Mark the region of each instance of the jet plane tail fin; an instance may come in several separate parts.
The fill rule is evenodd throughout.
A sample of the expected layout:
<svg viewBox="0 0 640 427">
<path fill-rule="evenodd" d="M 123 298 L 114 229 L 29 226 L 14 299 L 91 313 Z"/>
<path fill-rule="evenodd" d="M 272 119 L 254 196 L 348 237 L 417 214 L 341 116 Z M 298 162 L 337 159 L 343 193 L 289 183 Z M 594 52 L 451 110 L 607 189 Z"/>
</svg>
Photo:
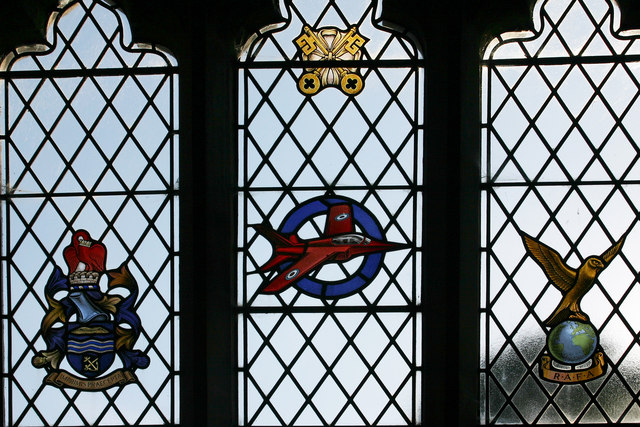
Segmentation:
<svg viewBox="0 0 640 427">
<path fill-rule="evenodd" d="M 256 231 L 267 239 L 273 246 L 273 257 L 266 263 L 260 267 L 260 271 L 268 271 L 276 267 L 286 261 L 297 257 L 302 254 L 301 248 L 289 249 L 299 245 L 300 242 L 294 234 L 289 238 L 288 238 L 274 230 L 269 226 L 265 224 L 257 224 L 252 226 Z"/>
<path fill-rule="evenodd" d="M 276 247 L 280 247 L 293 246 L 295 242 L 286 238 L 285 236 L 277 232 L 272 228 L 267 225 L 263 224 L 256 224 L 250 226 L 267 239 L 271 243 Z"/>
</svg>

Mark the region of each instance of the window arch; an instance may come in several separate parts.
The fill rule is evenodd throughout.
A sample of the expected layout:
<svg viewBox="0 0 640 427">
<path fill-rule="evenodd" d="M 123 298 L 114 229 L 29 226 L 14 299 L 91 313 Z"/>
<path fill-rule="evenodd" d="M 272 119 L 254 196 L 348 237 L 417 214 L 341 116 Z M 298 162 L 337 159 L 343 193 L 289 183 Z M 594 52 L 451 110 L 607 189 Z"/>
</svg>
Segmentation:
<svg viewBox="0 0 640 427">
<path fill-rule="evenodd" d="M 482 66 L 482 256 L 480 315 L 481 334 L 480 415 L 482 424 L 526 423 L 543 424 L 638 422 L 637 382 L 638 330 L 636 319 L 638 266 L 633 255 L 637 240 L 637 165 L 640 135 L 637 130 L 639 84 L 637 31 L 619 32 L 620 13 L 615 1 L 537 1 L 533 14 L 536 32 L 502 34 L 487 46 Z M 596 263 L 595 280 L 582 277 Z"/>
<path fill-rule="evenodd" d="M 285 22 L 259 30 L 243 48 L 238 66 L 239 93 L 238 128 L 238 274 L 237 278 L 239 425 L 329 425 L 345 423 L 352 425 L 414 425 L 421 422 L 422 358 L 421 354 L 422 244 L 423 70 L 423 59 L 416 43 L 400 30 L 392 30 L 379 24 L 380 2 L 306 2 L 280 1 Z M 395 251 L 382 250 L 341 261 L 332 250 L 346 241 L 359 243 L 396 242 Z M 324 246 L 329 262 L 312 262 L 315 247 Z"/>
<path fill-rule="evenodd" d="M 178 256 L 178 177 L 177 64 L 173 56 L 158 46 L 132 43 L 128 22 L 122 12 L 106 0 L 63 1 L 49 19 L 46 44 L 17 48 L 4 57 L 0 66 L 2 166 L 2 248 L 3 420 L 6 425 L 153 425 L 179 423 Z M 78 247 L 90 248 L 90 259 Z"/>
</svg>

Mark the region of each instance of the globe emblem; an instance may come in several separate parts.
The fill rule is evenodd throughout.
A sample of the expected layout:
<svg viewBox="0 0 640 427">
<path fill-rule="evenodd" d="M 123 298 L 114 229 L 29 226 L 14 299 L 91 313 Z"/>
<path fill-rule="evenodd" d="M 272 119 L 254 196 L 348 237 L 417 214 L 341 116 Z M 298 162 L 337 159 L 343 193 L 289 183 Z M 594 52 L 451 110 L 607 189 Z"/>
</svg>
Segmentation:
<svg viewBox="0 0 640 427">
<path fill-rule="evenodd" d="M 598 342 L 598 337 L 592 325 L 574 320 L 567 320 L 560 323 L 552 329 L 547 338 L 547 345 L 550 353 L 557 361 L 571 365 L 574 365 L 582 363 L 589 359 L 595 352 Z"/>
</svg>

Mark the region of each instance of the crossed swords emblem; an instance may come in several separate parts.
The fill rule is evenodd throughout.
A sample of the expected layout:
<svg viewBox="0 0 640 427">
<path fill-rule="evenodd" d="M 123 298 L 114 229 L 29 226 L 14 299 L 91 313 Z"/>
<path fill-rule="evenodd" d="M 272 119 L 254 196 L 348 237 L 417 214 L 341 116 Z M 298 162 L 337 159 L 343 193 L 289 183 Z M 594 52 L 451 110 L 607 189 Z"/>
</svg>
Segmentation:
<svg viewBox="0 0 640 427">
<path fill-rule="evenodd" d="M 305 24 L 301 35 L 295 41 L 302 53 L 302 59 L 306 61 L 347 61 L 360 59 L 362 53 L 361 49 L 369 39 L 359 34 L 355 26 L 346 31 L 342 31 L 332 27 L 323 28 L 315 31 Z M 298 88 L 304 95 L 313 95 L 323 88 L 330 86 L 338 86 L 346 95 L 356 95 L 364 88 L 364 82 L 357 68 L 345 67 L 318 67 L 314 68 L 306 68 L 304 73 L 299 77 Z"/>
</svg>

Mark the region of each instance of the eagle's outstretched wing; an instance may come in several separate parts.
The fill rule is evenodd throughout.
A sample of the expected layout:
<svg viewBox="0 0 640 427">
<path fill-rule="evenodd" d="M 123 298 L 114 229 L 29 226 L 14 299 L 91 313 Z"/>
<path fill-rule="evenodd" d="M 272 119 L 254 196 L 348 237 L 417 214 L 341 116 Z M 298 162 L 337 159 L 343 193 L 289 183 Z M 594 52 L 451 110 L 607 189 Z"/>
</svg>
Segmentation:
<svg viewBox="0 0 640 427">
<path fill-rule="evenodd" d="M 601 257 L 604 262 L 605 266 L 609 264 L 612 259 L 616 256 L 623 244 L 624 240 L 624 236 L 619 239 L 619 241 L 601 255 Z"/>
<path fill-rule="evenodd" d="M 558 252 L 547 246 L 535 240 L 524 233 L 522 233 L 523 240 L 528 251 L 541 267 L 553 284 L 563 292 L 569 291 L 575 283 L 577 275 L 576 271 L 565 264 Z"/>
</svg>

